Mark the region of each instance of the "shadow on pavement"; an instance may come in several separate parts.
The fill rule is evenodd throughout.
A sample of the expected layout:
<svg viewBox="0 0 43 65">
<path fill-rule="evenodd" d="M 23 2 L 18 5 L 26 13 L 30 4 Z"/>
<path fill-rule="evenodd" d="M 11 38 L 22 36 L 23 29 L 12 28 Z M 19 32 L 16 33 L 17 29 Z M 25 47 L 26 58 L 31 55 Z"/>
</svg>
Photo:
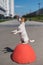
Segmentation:
<svg viewBox="0 0 43 65">
<path fill-rule="evenodd" d="M 7 47 L 4 48 L 4 53 L 13 52 L 13 50 L 11 48 Z"/>
</svg>

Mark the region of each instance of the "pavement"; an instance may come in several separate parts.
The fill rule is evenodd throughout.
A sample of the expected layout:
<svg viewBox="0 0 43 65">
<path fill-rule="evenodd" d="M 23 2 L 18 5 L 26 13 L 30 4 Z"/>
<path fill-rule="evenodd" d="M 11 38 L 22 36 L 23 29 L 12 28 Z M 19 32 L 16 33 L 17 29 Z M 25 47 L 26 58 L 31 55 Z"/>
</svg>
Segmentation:
<svg viewBox="0 0 43 65">
<path fill-rule="evenodd" d="M 21 23 L 16 20 L 11 20 L 9 21 L 8 21 L 0 23 L 0 25 L 19 25 Z M 27 20 L 26 25 L 43 25 L 43 22 L 39 22 L 33 21 L 28 21 Z"/>
<path fill-rule="evenodd" d="M 11 33 L 12 30 L 17 29 L 17 25 L 19 25 L 18 21 L 16 20 L 12 20 L 14 21 L 9 21 L 1 23 L 0 24 L 0 65 L 43 65 L 43 51 L 42 53 L 43 49 L 43 23 L 36 22 L 32 21 L 27 21 L 26 24 L 26 28 L 28 35 L 30 39 L 34 39 L 36 41 L 34 43 L 30 43 L 30 44 L 33 48 L 36 54 L 36 61 L 32 63 L 28 64 L 18 64 L 12 61 L 10 57 L 10 56 L 18 43 L 19 43 L 20 39 L 19 38 L 19 34 L 16 35 L 12 34 Z M 8 22 L 8 23 L 7 24 L 7 22 Z M 14 22 L 14 23 L 13 24 L 13 22 Z M 29 23 L 28 24 L 28 22 L 29 22 Z M 15 27 L 15 25 L 16 25 L 16 26 Z"/>
</svg>

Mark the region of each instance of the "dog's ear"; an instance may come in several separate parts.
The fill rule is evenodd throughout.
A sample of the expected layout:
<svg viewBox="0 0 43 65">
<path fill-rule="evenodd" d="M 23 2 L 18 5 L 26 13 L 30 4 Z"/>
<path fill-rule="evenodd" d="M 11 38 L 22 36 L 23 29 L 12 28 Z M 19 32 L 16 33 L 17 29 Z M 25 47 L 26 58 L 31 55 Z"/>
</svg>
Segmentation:
<svg viewBox="0 0 43 65">
<path fill-rule="evenodd" d="M 27 21 L 27 18 L 25 18 L 25 21 Z"/>
</svg>

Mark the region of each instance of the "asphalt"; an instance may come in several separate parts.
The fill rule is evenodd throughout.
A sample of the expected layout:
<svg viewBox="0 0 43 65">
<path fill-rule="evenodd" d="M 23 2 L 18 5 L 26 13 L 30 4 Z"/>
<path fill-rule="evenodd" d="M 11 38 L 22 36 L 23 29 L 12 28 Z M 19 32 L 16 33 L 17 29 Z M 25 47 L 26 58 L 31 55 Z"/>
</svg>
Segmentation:
<svg viewBox="0 0 43 65">
<path fill-rule="evenodd" d="M 16 27 L 20 24 L 16 21 L 18 20 L 13 20 L 11 25 L 11 22 L 10 24 L 11 21 L 9 23 L 5 22 L 4 23 L 0 23 L 0 65 L 43 65 L 43 23 L 36 22 L 32 21 L 27 21 L 30 23 L 26 23 L 26 28 L 28 35 L 30 39 L 34 39 L 36 41 L 34 43 L 30 43 L 30 44 L 33 48 L 36 54 L 36 58 L 35 62 L 28 64 L 18 64 L 12 61 L 10 57 L 10 56 L 18 43 L 19 43 L 20 39 L 19 38 L 19 34 L 15 35 L 11 34 L 11 31 L 18 28 Z M 13 24 L 13 22 L 14 22 L 14 23 Z M 18 23 L 15 23 L 16 22 Z M 5 25 L 5 23 L 6 23 L 6 24 Z M 28 25 L 27 26 L 27 24 L 28 24 Z M 15 25 L 16 25 L 16 26 L 15 27 Z"/>
<path fill-rule="evenodd" d="M 0 24 L 1 25 L 19 25 L 21 23 L 19 22 L 15 19 L 15 20 L 6 21 L 1 23 Z M 26 25 L 43 25 L 43 22 L 40 22 L 36 21 L 38 22 L 34 21 L 28 21 L 27 19 Z"/>
</svg>

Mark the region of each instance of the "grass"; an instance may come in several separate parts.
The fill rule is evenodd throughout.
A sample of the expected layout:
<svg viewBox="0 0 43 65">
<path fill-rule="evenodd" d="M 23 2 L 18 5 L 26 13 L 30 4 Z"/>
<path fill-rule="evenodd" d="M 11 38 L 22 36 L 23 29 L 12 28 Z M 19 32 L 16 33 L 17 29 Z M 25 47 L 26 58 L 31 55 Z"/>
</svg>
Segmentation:
<svg viewBox="0 0 43 65">
<path fill-rule="evenodd" d="M 28 20 L 36 21 L 43 22 L 43 16 L 38 16 L 34 17 L 28 18 Z"/>
<path fill-rule="evenodd" d="M 15 20 L 13 19 L 0 19 L 0 23 L 3 22 L 4 22 L 11 20 Z"/>
<path fill-rule="evenodd" d="M 3 22 L 7 21 L 4 19 L 0 19 L 0 23 Z"/>
</svg>

